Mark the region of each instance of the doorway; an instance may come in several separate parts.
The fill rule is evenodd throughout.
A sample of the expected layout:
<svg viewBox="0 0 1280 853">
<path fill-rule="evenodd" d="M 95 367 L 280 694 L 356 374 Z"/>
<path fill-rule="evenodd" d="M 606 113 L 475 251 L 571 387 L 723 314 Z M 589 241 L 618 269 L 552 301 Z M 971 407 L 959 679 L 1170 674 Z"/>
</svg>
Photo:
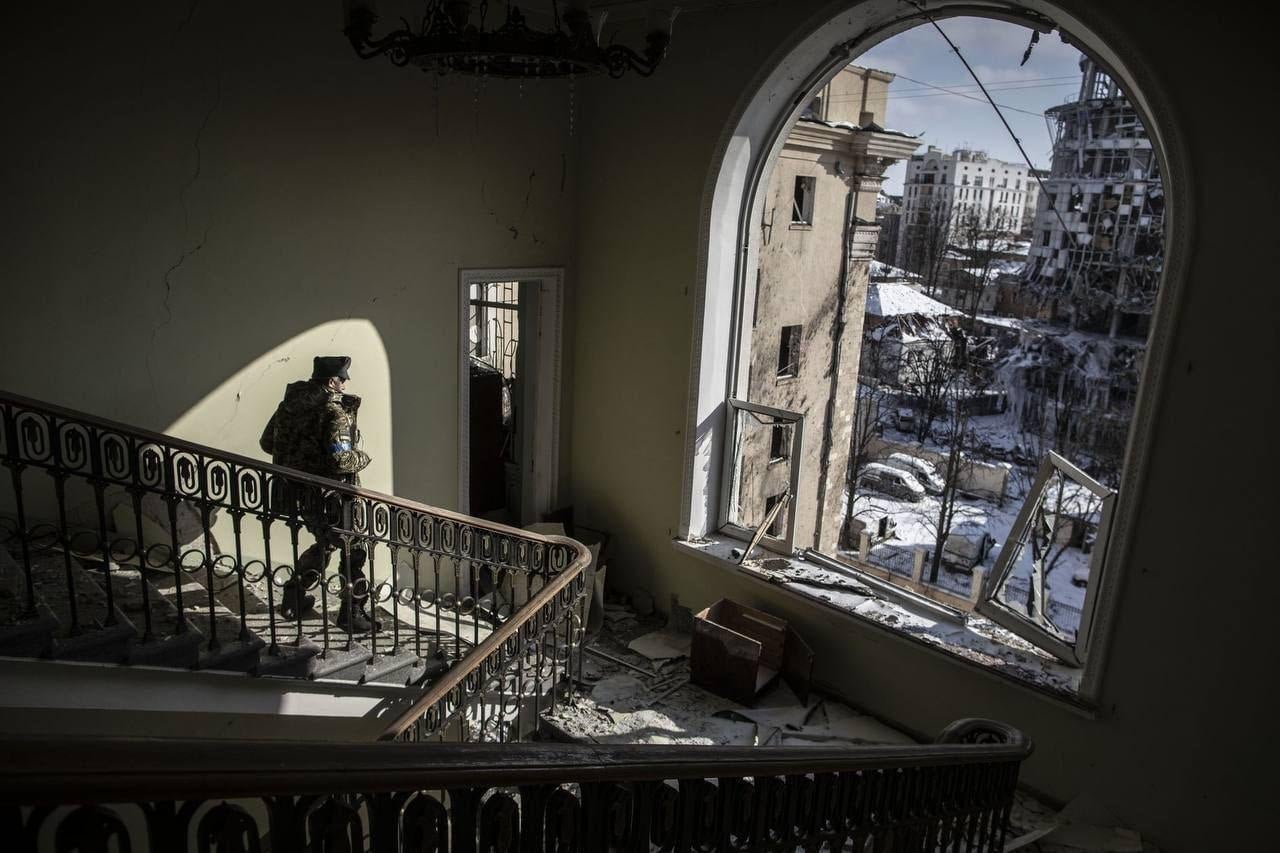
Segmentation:
<svg viewBox="0 0 1280 853">
<path fill-rule="evenodd" d="M 557 505 L 562 281 L 560 270 L 496 270 L 463 270 L 460 274 L 460 332 L 459 505 L 462 512 L 506 524 L 521 525 L 536 521 Z"/>
</svg>

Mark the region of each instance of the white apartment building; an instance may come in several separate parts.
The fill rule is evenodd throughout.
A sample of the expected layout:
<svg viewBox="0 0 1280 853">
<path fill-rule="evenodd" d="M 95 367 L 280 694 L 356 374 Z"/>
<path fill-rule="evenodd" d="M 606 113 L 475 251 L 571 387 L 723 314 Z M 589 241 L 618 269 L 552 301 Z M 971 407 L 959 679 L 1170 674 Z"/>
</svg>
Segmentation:
<svg viewBox="0 0 1280 853">
<path fill-rule="evenodd" d="M 935 146 L 929 146 L 926 151 L 916 154 L 908 161 L 903 194 L 903 238 L 899 242 L 895 265 L 911 269 L 913 247 L 928 239 L 920 234 L 923 229 L 937 228 L 937 222 L 963 212 L 972 212 L 981 216 L 984 227 L 1001 226 L 1015 232 L 1021 229 L 1028 205 L 1028 184 L 1031 180 L 1026 165 L 1007 162 L 989 157 L 985 151 L 960 148 L 947 155 Z"/>
</svg>

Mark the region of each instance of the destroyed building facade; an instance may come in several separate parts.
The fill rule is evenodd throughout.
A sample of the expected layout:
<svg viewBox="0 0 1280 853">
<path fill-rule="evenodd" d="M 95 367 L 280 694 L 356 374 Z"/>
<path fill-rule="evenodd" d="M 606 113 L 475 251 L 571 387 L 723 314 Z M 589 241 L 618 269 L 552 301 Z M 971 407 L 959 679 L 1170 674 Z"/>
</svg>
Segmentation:
<svg viewBox="0 0 1280 853">
<path fill-rule="evenodd" d="M 742 432 L 734 473 L 737 516 L 742 527 L 756 527 L 791 488 L 793 466 L 799 466 L 799 493 L 793 494 L 795 530 L 787 530 L 781 519 L 773 524 L 769 534 L 790 539 L 796 548 L 813 547 L 834 553 L 843 509 L 869 269 L 877 242 L 876 208 L 886 168 L 910 154 L 918 145 L 916 138 L 881 127 L 891 73 L 851 66 L 842 69 L 812 102 L 789 133 L 772 172 L 759 233 L 760 246 L 750 350 L 749 402 L 799 414 L 803 419 L 800 458 L 792 459 L 792 426 L 755 424 Z"/>
<path fill-rule="evenodd" d="M 1082 82 L 1077 99 L 1045 111 L 1053 129 L 1053 163 L 1036 216 L 1027 272 L 1027 282 L 1047 295 L 1054 305 L 1054 315 L 1075 328 L 1115 335 L 1146 337 L 1162 268 L 1163 250 L 1164 201 L 1159 166 L 1151 141 L 1134 106 L 1111 77 L 1088 57 L 1081 57 Z"/>
<path fill-rule="evenodd" d="M 1064 447 L 1076 447 L 1098 475 L 1116 477 L 1142 371 L 1147 337 L 1162 271 L 1164 244 L 1164 194 L 1155 150 L 1136 109 L 1115 81 L 1090 58 L 1081 56 L 1082 81 L 1077 99 L 1045 111 L 1054 131 L 1052 174 L 1044 179 L 1023 286 L 1027 295 L 1038 300 L 1042 314 L 1070 333 L 1040 337 L 1017 356 L 1012 382 L 1026 389 L 1026 397 L 1017 401 L 1025 428 L 1043 429 L 1046 421 L 1057 421 L 1057 439 Z"/>
</svg>

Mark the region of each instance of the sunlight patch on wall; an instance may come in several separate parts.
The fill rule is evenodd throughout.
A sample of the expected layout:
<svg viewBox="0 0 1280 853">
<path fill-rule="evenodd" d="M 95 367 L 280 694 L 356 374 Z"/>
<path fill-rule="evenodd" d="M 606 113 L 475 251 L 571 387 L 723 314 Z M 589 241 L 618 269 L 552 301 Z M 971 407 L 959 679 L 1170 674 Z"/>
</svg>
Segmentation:
<svg viewBox="0 0 1280 853">
<path fill-rule="evenodd" d="M 326 322 L 295 336 L 256 358 L 172 422 L 164 432 L 181 438 L 258 459 L 267 459 L 257 444 L 263 429 L 281 398 L 288 383 L 310 378 L 313 358 L 318 355 L 346 355 L 352 358 L 348 391 L 363 398 L 358 422 L 363 439 L 362 447 L 373 459 L 361 476 L 363 487 L 386 493 L 393 493 L 392 436 L 390 385 L 390 367 L 383 341 L 373 323 L 365 319 L 345 319 Z"/>
</svg>

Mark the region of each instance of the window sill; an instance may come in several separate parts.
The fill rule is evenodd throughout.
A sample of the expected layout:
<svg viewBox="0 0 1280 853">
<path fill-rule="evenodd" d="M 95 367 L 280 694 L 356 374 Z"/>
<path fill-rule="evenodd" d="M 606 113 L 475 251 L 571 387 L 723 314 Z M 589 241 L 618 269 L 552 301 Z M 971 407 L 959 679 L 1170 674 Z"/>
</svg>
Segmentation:
<svg viewBox="0 0 1280 853">
<path fill-rule="evenodd" d="M 813 223 L 808 223 L 792 222 L 789 226 L 789 230 L 798 230 L 805 231 L 813 229 Z"/>
<path fill-rule="evenodd" d="M 764 566 L 766 559 L 752 559 L 744 567 L 730 557 L 730 550 L 744 548 L 746 543 L 722 535 L 696 540 L 672 540 L 676 548 L 726 570 L 768 586 L 872 628 L 967 669 L 1015 686 L 1091 720 L 1097 718 L 1097 707 L 1078 693 L 1083 671 L 1065 665 L 980 616 L 968 613 L 961 621 L 941 617 L 926 606 L 918 607 L 871 592 L 885 581 L 863 575 L 850 565 L 845 572 L 838 573 L 801 558 L 770 554 L 767 559 L 787 564 L 782 572 Z M 795 579 L 797 572 L 808 575 L 821 583 L 807 583 Z M 852 588 L 861 585 L 870 595 L 859 594 Z M 843 587 L 831 581 L 846 581 Z"/>
</svg>

